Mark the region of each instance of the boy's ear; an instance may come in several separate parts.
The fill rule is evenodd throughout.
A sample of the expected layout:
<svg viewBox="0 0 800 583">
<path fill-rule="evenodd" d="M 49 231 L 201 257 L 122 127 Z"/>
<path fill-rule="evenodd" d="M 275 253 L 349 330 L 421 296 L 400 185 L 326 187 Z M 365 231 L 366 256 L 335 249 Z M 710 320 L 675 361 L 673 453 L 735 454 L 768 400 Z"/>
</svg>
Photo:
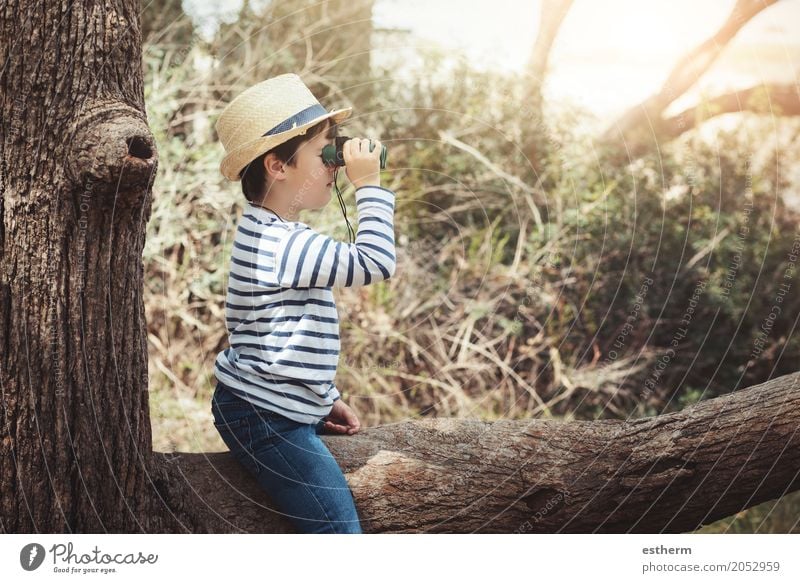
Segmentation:
<svg viewBox="0 0 800 583">
<path fill-rule="evenodd" d="M 264 165 L 266 174 L 274 180 L 282 180 L 284 177 L 284 171 L 285 163 L 278 159 L 274 153 L 269 153 L 264 158 Z"/>
</svg>

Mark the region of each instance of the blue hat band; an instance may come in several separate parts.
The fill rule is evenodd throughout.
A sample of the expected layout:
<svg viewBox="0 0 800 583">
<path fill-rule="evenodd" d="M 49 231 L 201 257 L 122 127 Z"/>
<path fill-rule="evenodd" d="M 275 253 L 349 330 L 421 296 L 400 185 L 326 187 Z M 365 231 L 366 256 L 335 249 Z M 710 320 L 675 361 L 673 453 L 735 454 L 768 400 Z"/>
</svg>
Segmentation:
<svg viewBox="0 0 800 583">
<path fill-rule="evenodd" d="M 329 113 L 321 104 L 314 104 L 278 124 L 263 134 L 262 137 L 281 133 L 290 130 L 295 127 L 303 125 Z"/>
</svg>

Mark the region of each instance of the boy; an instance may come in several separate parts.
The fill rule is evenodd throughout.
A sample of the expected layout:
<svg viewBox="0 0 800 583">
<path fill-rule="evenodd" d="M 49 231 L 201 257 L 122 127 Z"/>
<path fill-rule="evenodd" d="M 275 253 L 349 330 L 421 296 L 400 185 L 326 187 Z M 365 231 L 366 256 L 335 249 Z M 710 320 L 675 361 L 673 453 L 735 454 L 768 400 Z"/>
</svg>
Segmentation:
<svg viewBox="0 0 800 583">
<path fill-rule="evenodd" d="M 354 245 L 327 238 L 298 220 L 300 210 L 322 208 L 330 199 L 335 169 L 322 164 L 321 150 L 335 138 L 337 124 L 351 115 L 351 108 L 327 112 L 298 77 L 289 73 L 260 83 L 235 98 L 222 113 L 215 127 L 227 152 L 220 169 L 229 180 L 242 180 L 242 189 L 249 202 L 234 239 L 226 307 L 230 347 L 219 353 L 214 367 L 218 383 L 211 403 L 215 426 L 237 460 L 255 476 L 283 514 L 302 532 L 361 532 L 360 523 L 347 482 L 338 465 L 318 435 L 323 429 L 353 435 L 361 426 L 353 410 L 343 402 L 334 383 L 340 348 L 338 318 L 332 288 L 365 285 L 391 277 L 395 269 L 394 222 L 395 193 L 380 186 L 379 172 L 381 143 L 352 138 L 343 145 L 346 174 L 354 185 L 360 224 Z"/>
</svg>

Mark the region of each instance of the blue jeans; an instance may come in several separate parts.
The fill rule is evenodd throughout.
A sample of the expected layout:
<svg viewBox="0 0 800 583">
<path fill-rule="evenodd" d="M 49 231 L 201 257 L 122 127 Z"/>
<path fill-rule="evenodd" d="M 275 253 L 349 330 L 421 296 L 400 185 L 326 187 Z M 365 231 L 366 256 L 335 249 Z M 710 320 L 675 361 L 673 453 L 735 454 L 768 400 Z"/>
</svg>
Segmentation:
<svg viewBox="0 0 800 583">
<path fill-rule="evenodd" d="M 299 423 L 281 415 L 254 405 L 238 397 L 219 382 L 212 398 L 212 410 L 215 428 L 238 462 L 256 479 L 263 490 L 267 492 L 279 511 L 289 519 L 300 533 L 362 533 L 360 522 L 351 492 L 339 465 L 318 435 L 322 428 L 322 422 L 316 425 Z"/>
</svg>

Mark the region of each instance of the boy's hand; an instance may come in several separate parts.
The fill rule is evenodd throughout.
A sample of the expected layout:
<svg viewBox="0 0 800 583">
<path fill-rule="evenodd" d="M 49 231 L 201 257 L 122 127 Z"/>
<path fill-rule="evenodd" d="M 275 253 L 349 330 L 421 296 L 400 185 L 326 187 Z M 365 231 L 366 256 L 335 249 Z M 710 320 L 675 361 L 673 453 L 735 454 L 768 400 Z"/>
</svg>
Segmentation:
<svg viewBox="0 0 800 583">
<path fill-rule="evenodd" d="M 356 188 L 363 186 L 380 186 L 380 156 L 382 148 L 381 142 L 377 140 L 372 140 L 373 148 L 370 153 L 370 139 L 352 138 L 343 144 L 342 149 L 345 165 L 345 171 L 348 178 Z"/>
<path fill-rule="evenodd" d="M 357 417 L 353 411 L 341 398 L 334 402 L 333 407 L 329 414 L 324 420 L 324 424 L 323 429 L 338 433 L 353 435 L 360 430 L 360 423 Z"/>
</svg>

